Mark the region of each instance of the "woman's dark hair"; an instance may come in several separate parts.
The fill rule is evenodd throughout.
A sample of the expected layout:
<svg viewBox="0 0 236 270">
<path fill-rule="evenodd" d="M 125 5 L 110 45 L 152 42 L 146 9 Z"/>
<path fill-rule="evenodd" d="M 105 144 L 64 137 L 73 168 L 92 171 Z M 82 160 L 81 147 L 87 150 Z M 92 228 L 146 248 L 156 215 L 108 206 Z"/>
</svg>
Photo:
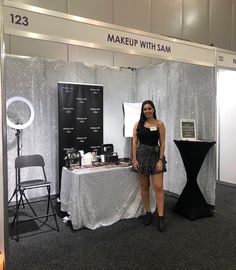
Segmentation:
<svg viewBox="0 0 236 270">
<path fill-rule="evenodd" d="M 156 115 L 156 111 L 154 103 L 150 100 L 146 100 L 142 103 L 140 117 L 138 124 L 138 127 L 140 127 L 144 126 L 144 124 L 146 120 L 146 118 L 143 111 L 144 110 L 144 106 L 147 104 L 152 105 L 150 106 L 154 109 L 153 118 L 157 119 Z"/>
</svg>

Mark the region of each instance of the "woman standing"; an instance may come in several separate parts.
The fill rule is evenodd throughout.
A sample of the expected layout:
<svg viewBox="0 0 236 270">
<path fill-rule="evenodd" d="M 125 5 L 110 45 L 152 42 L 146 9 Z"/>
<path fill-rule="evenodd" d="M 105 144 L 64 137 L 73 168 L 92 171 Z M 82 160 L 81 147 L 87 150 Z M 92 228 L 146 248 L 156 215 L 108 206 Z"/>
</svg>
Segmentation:
<svg viewBox="0 0 236 270">
<path fill-rule="evenodd" d="M 166 172 L 166 163 L 164 154 L 165 144 L 165 128 L 164 123 L 156 118 L 156 112 L 154 104 L 151 100 L 145 100 L 142 104 L 139 122 L 135 124 L 133 132 L 133 168 L 139 172 L 141 195 L 143 204 L 146 211 L 146 214 L 144 218 L 144 224 L 147 225 L 151 224 L 152 220 L 152 215 L 150 205 L 150 196 L 149 192 L 150 182 L 150 175 L 152 179 L 152 184 L 155 195 L 157 208 L 158 220 L 158 227 L 159 231 L 163 232 L 167 229 L 164 220 L 164 201 L 163 178 L 163 172 Z"/>
</svg>

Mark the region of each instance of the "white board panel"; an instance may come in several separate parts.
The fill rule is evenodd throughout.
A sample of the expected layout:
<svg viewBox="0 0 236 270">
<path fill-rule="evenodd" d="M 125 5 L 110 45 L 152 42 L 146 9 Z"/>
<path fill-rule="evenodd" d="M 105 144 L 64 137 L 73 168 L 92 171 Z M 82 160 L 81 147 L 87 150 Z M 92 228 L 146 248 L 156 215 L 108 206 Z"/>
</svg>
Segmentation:
<svg viewBox="0 0 236 270">
<path fill-rule="evenodd" d="M 227 182 L 236 184 L 236 168 L 235 164 L 236 150 L 236 142 L 235 138 L 236 132 L 236 126 L 233 119 L 236 119 L 236 71 L 222 70 L 218 70 L 217 82 L 219 114 L 219 180 Z"/>
<path fill-rule="evenodd" d="M 142 103 L 131 103 L 125 102 L 123 103 L 124 117 L 124 136 L 127 137 L 133 137 L 133 129 L 136 122 L 138 122 L 140 115 Z"/>
</svg>

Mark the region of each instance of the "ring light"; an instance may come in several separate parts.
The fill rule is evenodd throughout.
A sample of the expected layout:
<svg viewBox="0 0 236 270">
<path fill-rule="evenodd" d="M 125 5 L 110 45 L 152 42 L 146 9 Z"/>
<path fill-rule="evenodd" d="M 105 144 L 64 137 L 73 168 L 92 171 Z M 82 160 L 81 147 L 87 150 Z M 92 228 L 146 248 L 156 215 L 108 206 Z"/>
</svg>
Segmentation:
<svg viewBox="0 0 236 270">
<path fill-rule="evenodd" d="M 28 121 L 23 124 L 16 124 L 12 123 L 8 117 L 7 115 L 7 125 L 12 128 L 15 129 L 24 129 L 30 126 L 32 123 L 34 119 L 35 114 L 33 106 L 31 102 L 25 98 L 20 96 L 15 96 L 10 98 L 9 98 L 6 103 L 6 110 L 7 110 L 10 104 L 16 101 L 20 101 L 24 103 L 29 107 L 30 111 L 30 117 Z"/>
</svg>

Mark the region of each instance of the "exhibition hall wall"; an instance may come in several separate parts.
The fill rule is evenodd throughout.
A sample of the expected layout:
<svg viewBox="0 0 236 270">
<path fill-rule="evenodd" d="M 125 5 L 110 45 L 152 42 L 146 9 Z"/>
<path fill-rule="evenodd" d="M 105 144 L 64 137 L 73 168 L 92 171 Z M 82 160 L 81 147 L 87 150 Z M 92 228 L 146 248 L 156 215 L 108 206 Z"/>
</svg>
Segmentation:
<svg viewBox="0 0 236 270">
<path fill-rule="evenodd" d="M 6 92 L 7 99 L 13 96 L 23 96 L 32 102 L 35 110 L 35 119 L 31 126 L 23 130 L 20 138 L 21 154 L 31 154 L 38 153 L 43 155 L 46 161 L 46 168 L 49 179 L 52 183 L 52 193 L 58 192 L 58 103 L 58 81 L 104 85 L 104 143 L 114 143 L 114 149 L 120 157 L 131 157 L 131 151 L 132 139 L 123 137 L 123 119 L 122 102 L 141 102 L 145 99 L 153 99 L 157 109 L 157 117 L 164 121 L 166 128 L 166 152 L 168 171 L 165 175 L 165 181 L 164 186 L 165 190 L 175 193 L 180 194 L 186 182 L 186 175 L 180 155 L 173 141 L 175 139 L 180 139 L 180 119 L 185 118 L 195 119 L 197 130 L 197 139 L 215 140 L 215 114 L 216 108 L 215 75 L 213 68 L 167 61 L 160 64 L 136 70 L 114 68 L 102 66 L 87 66 L 82 63 L 38 58 L 7 56 L 5 60 Z M 211 148 L 199 174 L 199 185 L 208 203 L 215 205 L 215 148 Z M 11 196 L 15 186 L 14 160 L 17 154 L 15 130 L 8 127 L 8 154 L 9 196 Z M 15 103 L 8 109 L 8 117 L 17 122 L 23 122 L 28 116 L 28 112 L 24 105 Z M 40 195 L 31 193 L 31 197 Z"/>
<path fill-rule="evenodd" d="M 14 0 L 13 2 L 23 3 L 44 8 L 113 24 L 141 30 L 147 32 L 171 37 L 207 45 L 213 44 L 219 48 L 236 51 L 236 0 L 230 0 L 225 1 L 219 0 L 139 0 L 49 0 Z M 159 59 L 138 56 L 108 51 L 63 44 L 44 40 L 37 40 L 24 37 L 5 34 L 6 52 L 10 54 L 33 56 L 54 59 L 61 59 L 102 65 L 115 66 L 138 67 L 145 66 L 151 63 L 155 63 Z"/>
</svg>

